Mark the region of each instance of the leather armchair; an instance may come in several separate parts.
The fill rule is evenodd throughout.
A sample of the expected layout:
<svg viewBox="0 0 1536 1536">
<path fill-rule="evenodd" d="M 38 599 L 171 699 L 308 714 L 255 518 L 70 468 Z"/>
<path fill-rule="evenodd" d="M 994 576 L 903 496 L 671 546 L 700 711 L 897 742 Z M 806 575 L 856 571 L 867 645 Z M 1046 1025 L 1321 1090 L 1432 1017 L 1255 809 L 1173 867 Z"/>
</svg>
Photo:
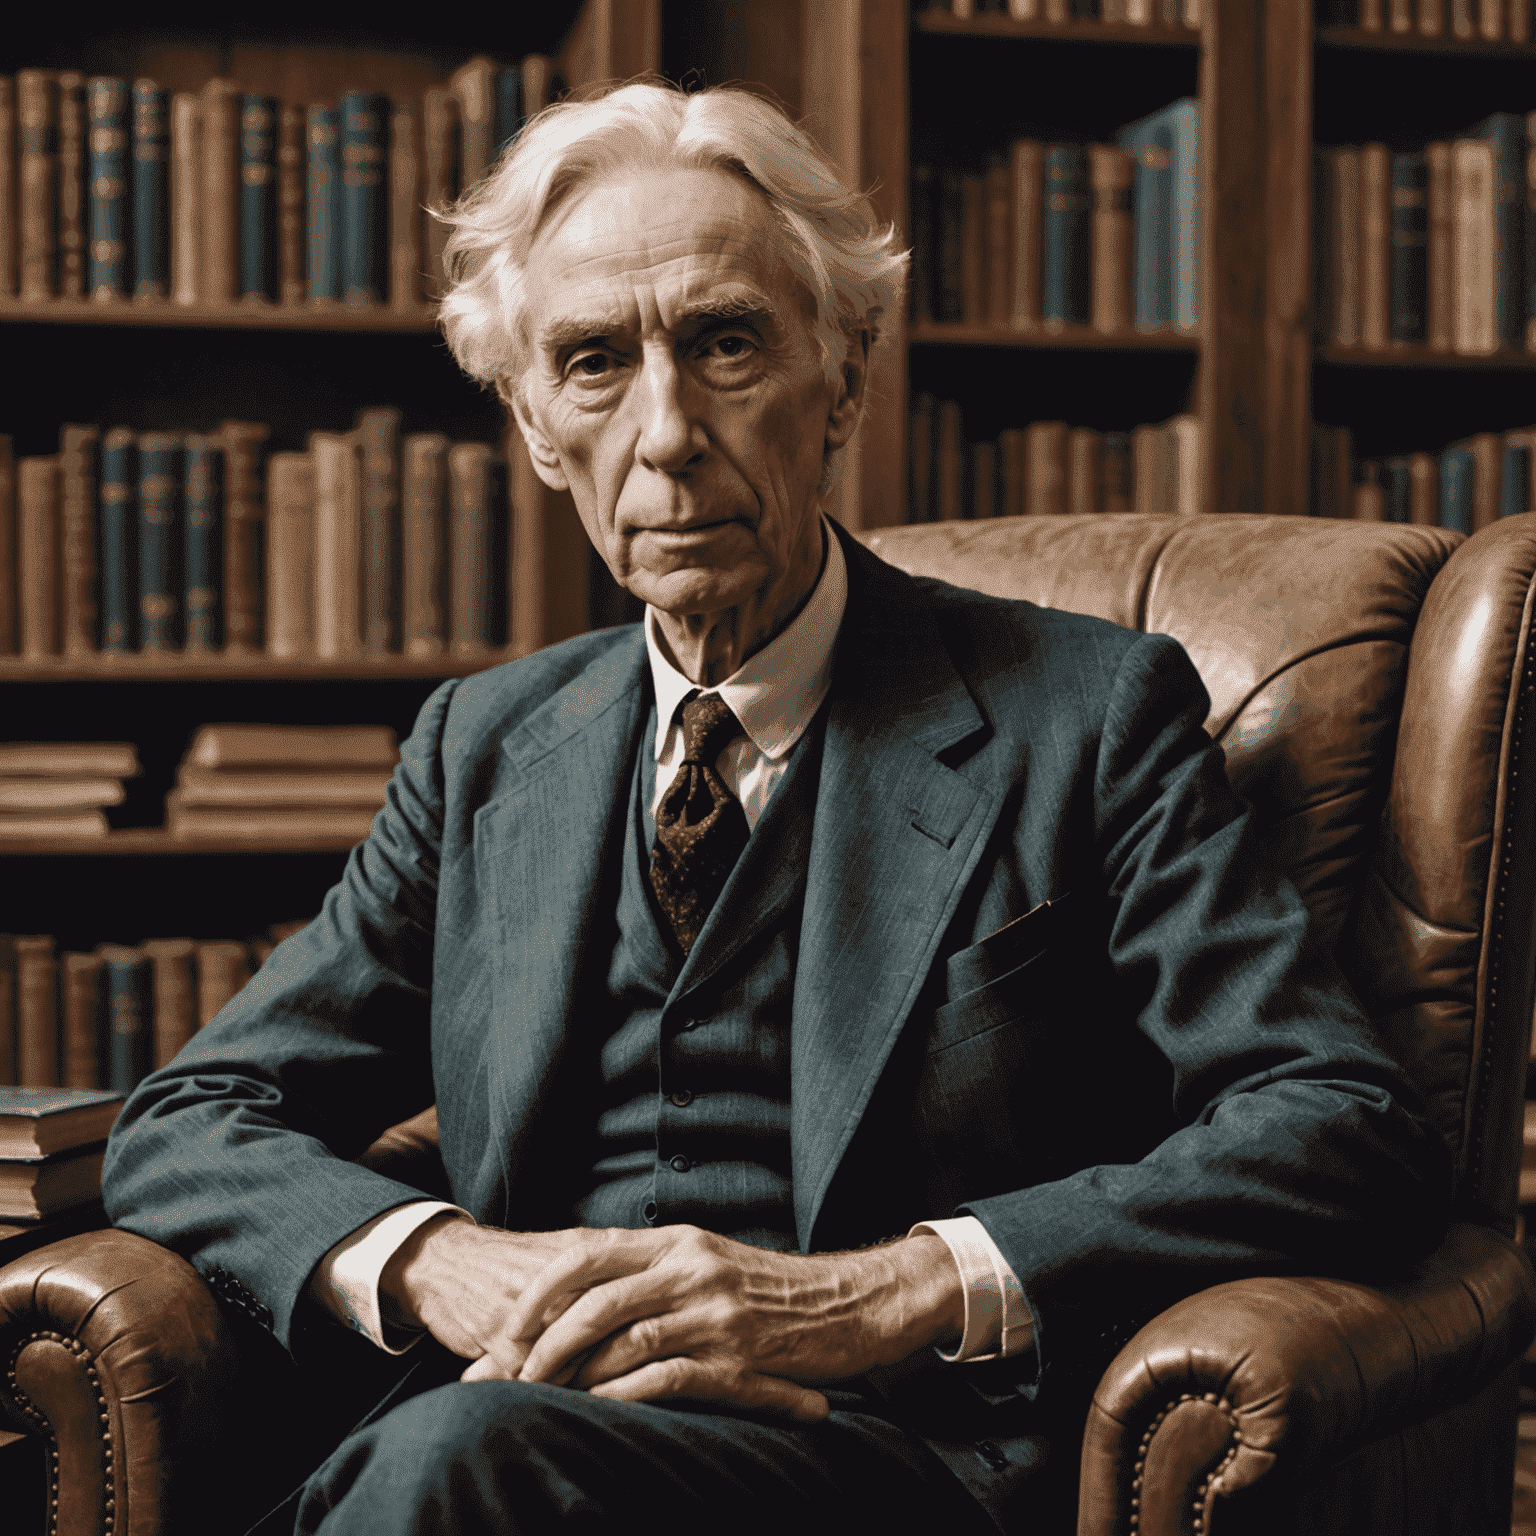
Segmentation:
<svg viewBox="0 0 1536 1536">
<path fill-rule="evenodd" d="M 1509 1532 L 1518 1360 L 1536 1330 L 1536 1274 L 1513 1239 L 1525 1080 L 1536 980 L 1536 516 L 1509 518 L 1469 540 L 1438 529 L 1283 518 L 1110 515 L 922 525 L 867 535 L 879 555 L 913 572 L 1175 635 L 1191 653 L 1213 699 L 1208 728 L 1226 750 L 1233 784 L 1255 805 L 1356 987 L 1418 1082 L 1457 1160 L 1454 1221 L 1439 1249 L 1411 1272 L 1377 1285 L 1321 1277 L 1241 1280 L 1195 1295 L 1152 1320 L 1114 1359 L 1093 1397 L 1083 1444 L 1078 1536 L 1183 1536 L 1245 1532 Z M 0 1270 L 0 1419 L 43 1439 L 51 1531 L 59 1536 L 147 1536 L 209 1530 L 219 1482 L 256 1449 L 238 1317 L 179 1257 L 126 1233 L 104 1232 L 51 1244 Z M 440 1174 L 432 1111 L 384 1135 L 365 1159 L 430 1191 Z"/>
</svg>

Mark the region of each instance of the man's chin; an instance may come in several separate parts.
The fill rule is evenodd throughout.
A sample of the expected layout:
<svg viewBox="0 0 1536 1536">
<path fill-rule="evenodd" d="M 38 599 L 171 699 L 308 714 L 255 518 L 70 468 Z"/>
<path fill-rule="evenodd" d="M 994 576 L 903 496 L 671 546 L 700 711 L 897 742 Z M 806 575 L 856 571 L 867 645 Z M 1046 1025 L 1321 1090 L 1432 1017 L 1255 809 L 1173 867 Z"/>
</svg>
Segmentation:
<svg viewBox="0 0 1536 1536">
<path fill-rule="evenodd" d="M 748 601 L 760 587 L 767 574 L 754 563 L 750 570 L 737 565 L 724 570 L 710 566 L 685 566 L 662 572 L 647 572 L 645 581 L 630 580 L 629 590 L 658 611 L 680 618 L 732 608 Z"/>
</svg>

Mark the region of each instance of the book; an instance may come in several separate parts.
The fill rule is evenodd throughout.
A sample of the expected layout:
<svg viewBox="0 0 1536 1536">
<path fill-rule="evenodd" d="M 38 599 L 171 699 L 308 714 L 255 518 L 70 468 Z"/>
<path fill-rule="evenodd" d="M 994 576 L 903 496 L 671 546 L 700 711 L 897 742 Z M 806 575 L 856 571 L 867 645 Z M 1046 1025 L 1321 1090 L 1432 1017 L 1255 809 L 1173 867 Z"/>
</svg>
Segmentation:
<svg viewBox="0 0 1536 1536">
<path fill-rule="evenodd" d="M 113 1091 L 127 1096 L 153 1068 L 154 1032 L 153 971 L 150 959 L 136 948 L 108 943 L 97 948 L 103 963 L 103 995 L 107 1026 L 109 1083 Z"/>
<path fill-rule="evenodd" d="M 1134 429 L 1132 436 L 1135 512 L 1142 514 L 1173 514 L 1177 505 L 1177 456 L 1173 437 L 1165 425 L 1141 424 Z"/>
<path fill-rule="evenodd" d="M 199 1029 L 207 1027 L 227 1002 L 235 996 L 249 978 L 249 962 L 246 946 L 236 941 L 206 941 L 195 943 L 196 959 L 197 1008 Z"/>
<path fill-rule="evenodd" d="M 194 943 L 189 937 L 148 940 L 139 947 L 152 967 L 153 1024 L 153 1065 L 157 1068 L 165 1066 L 194 1035 L 198 1025 Z"/>
<path fill-rule="evenodd" d="M 16 466 L 10 435 L 0 434 L 0 655 L 15 655 L 18 649 L 18 590 L 19 572 L 17 563 Z"/>
<path fill-rule="evenodd" d="M 1011 317 L 1013 289 L 1013 235 L 1012 178 L 1008 165 L 995 159 L 989 166 L 984 179 L 984 260 L 983 264 L 984 318 L 992 324 L 1006 325 Z"/>
<path fill-rule="evenodd" d="M 1533 470 L 1536 464 L 1536 431 L 1523 433 L 1510 433 L 1505 436 L 1501 470 L 1499 516 L 1506 517 L 1536 511 L 1536 486 L 1533 482 Z"/>
<path fill-rule="evenodd" d="M 332 108 L 316 104 L 308 106 L 306 138 L 307 150 L 307 291 L 310 302 L 323 304 L 341 299 L 341 151 L 338 113 Z"/>
<path fill-rule="evenodd" d="M 495 76 L 494 123 L 492 138 L 492 165 L 496 163 L 520 131 L 525 119 L 522 100 L 522 72 L 520 66 L 500 67 Z"/>
<path fill-rule="evenodd" d="M 1436 456 L 1422 452 L 1409 455 L 1410 487 L 1410 523 L 1419 526 L 1436 526 L 1439 518 L 1439 466 Z"/>
<path fill-rule="evenodd" d="M 218 651 L 222 644 L 220 594 L 223 576 L 222 444 L 216 436 L 190 433 L 184 437 L 183 542 L 185 576 L 184 603 L 184 645 L 188 652 L 209 653 Z"/>
<path fill-rule="evenodd" d="M 931 319 L 935 314 L 932 290 L 936 235 L 934 213 L 935 181 L 933 167 L 925 163 L 915 163 L 910 167 L 909 218 L 912 240 L 907 278 L 908 319 L 919 321 Z"/>
<path fill-rule="evenodd" d="M 18 276 L 17 182 L 17 127 L 14 82 L 8 77 L 0 75 L 0 295 L 10 296 L 16 293 Z"/>
<path fill-rule="evenodd" d="M 1020 139 L 1012 144 L 1010 150 L 1011 197 L 1014 221 L 1014 242 L 1011 268 L 1013 281 L 1011 323 L 1016 329 L 1032 330 L 1043 322 L 1043 225 L 1044 203 L 1044 145 L 1037 141 Z"/>
<path fill-rule="evenodd" d="M 407 435 L 403 443 L 402 540 L 402 631 L 405 654 L 418 658 L 444 655 L 448 646 L 448 438 L 438 433 Z M 484 539 L 477 543 L 472 517 L 459 539 L 467 565 L 455 568 L 455 620 L 461 585 L 469 586 L 464 594 L 466 633 L 473 645 L 475 635 L 483 645 L 487 624 L 475 624 L 476 583 L 490 576 Z"/>
<path fill-rule="evenodd" d="M 170 291 L 170 151 L 168 94 L 154 80 L 142 78 L 133 82 L 133 170 L 132 235 L 134 280 L 133 293 L 137 300 L 152 301 L 168 298 Z"/>
<path fill-rule="evenodd" d="M 1068 465 L 1067 510 L 1074 514 L 1094 513 L 1100 510 L 1100 494 L 1102 478 L 1102 435 L 1095 431 L 1080 427 L 1069 430 L 1067 443 Z"/>
<path fill-rule="evenodd" d="M 1352 509 L 1351 441 L 1348 429 L 1314 424 L 1311 435 L 1310 470 L 1312 516 L 1338 518 L 1349 516 Z"/>
<path fill-rule="evenodd" d="M 969 323 L 979 323 L 986 318 L 987 304 L 985 269 L 986 241 L 986 182 L 981 175 L 963 174 L 960 179 L 961 198 L 960 269 L 961 319 Z"/>
<path fill-rule="evenodd" d="M 932 490 L 936 401 L 929 393 L 919 393 L 914 397 L 910 417 L 908 469 L 909 473 L 908 518 L 911 523 L 924 523 L 933 520 Z"/>
<path fill-rule="evenodd" d="M 1438 522 L 1441 527 L 1468 534 L 1473 532 L 1475 480 L 1475 460 L 1469 447 L 1456 446 L 1446 449 L 1439 457 L 1439 509 Z"/>
<path fill-rule="evenodd" d="M 383 656 L 399 650 L 400 554 L 401 545 L 400 462 L 400 411 L 392 407 L 379 407 L 358 412 L 355 432 L 360 445 L 363 486 L 363 640 L 366 653 Z"/>
<path fill-rule="evenodd" d="M 267 466 L 267 650 L 271 656 L 289 659 L 308 657 L 314 653 L 314 602 L 313 573 L 315 553 L 314 468 L 309 453 L 273 453 Z"/>
<path fill-rule="evenodd" d="M 1381 462 L 1381 484 L 1383 495 L 1383 516 L 1385 521 L 1404 524 L 1412 521 L 1412 470 L 1408 455 L 1394 455 Z"/>
<path fill-rule="evenodd" d="M 999 433 L 998 451 L 1000 486 L 998 515 L 1008 517 L 1023 516 L 1026 507 L 1028 479 L 1027 470 L 1027 432 L 1021 428 L 1008 428 Z"/>
<path fill-rule="evenodd" d="M 55 776 L 60 777 L 109 777 L 123 779 L 138 776 L 139 768 L 135 747 L 130 743 L 94 742 L 0 742 L 0 778 Z"/>
<path fill-rule="evenodd" d="M 118 805 L 123 802 L 124 792 L 121 779 L 103 777 L 85 778 L 24 777 L 0 777 L 0 811 L 55 811 Z"/>
<path fill-rule="evenodd" d="M 52 840 L 105 837 L 110 829 L 105 817 L 99 810 L 78 809 L 44 812 L 0 811 L 0 840 L 8 842 L 19 840 L 44 839 Z"/>
<path fill-rule="evenodd" d="M 103 1141 L 122 1107 L 122 1096 L 111 1091 L 61 1088 L 0 1086 L 0 1159 L 42 1159 Z"/>
<path fill-rule="evenodd" d="M 275 303 L 279 296 L 279 269 L 277 193 L 278 171 L 277 157 L 278 103 L 276 98 L 246 93 L 240 97 L 240 186 L 238 232 L 239 254 L 239 297 L 246 302 Z"/>
<path fill-rule="evenodd" d="M 0 1160 L 0 1217 L 24 1220 L 38 1219 L 69 1208 L 100 1199 L 104 1149 L 99 1147 L 70 1153 L 46 1161 Z"/>
<path fill-rule="evenodd" d="M 1482 140 L 1460 139 L 1451 145 L 1453 218 L 1452 285 L 1453 295 L 1452 328 L 1453 347 L 1459 353 L 1476 355 L 1496 352 L 1499 342 L 1498 316 L 1497 227 L 1494 182 L 1496 167 L 1494 146 Z"/>
<path fill-rule="evenodd" d="M 964 319 L 964 265 L 965 179 L 962 172 L 952 167 L 944 167 L 938 172 L 937 185 L 936 221 L 939 234 L 934 276 L 934 318 L 942 323 L 957 322 Z"/>
<path fill-rule="evenodd" d="M 1067 424 L 1060 421 L 1036 421 L 1026 428 L 1027 479 L 1025 513 L 1030 515 L 1066 513 L 1068 506 Z"/>
<path fill-rule="evenodd" d="M 349 303 L 380 303 L 386 299 L 388 282 L 386 154 L 389 107 L 388 97 L 375 93 L 353 90 L 342 97 L 340 105 L 341 163 L 341 238 L 342 298 Z"/>
<path fill-rule="evenodd" d="M 1363 460 L 1355 465 L 1351 510 L 1353 520 L 1382 522 L 1386 520 L 1386 501 L 1382 480 L 1380 462 L 1372 460 Z"/>
<path fill-rule="evenodd" d="M 1359 257 L 1360 307 L 1360 345 L 1375 351 L 1386 348 L 1390 331 L 1389 305 L 1391 250 L 1391 155 L 1385 143 L 1370 143 L 1360 147 L 1360 253 Z"/>
<path fill-rule="evenodd" d="M 88 138 L 85 97 L 85 76 L 75 71 L 63 71 L 57 75 L 58 107 L 58 170 L 56 224 L 58 293 L 61 297 L 78 299 L 85 295 L 86 257 Z"/>
<path fill-rule="evenodd" d="M 934 510 L 936 519 L 942 521 L 958 520 L 964 516 L 965 501 L 965 441 L 962 409 L 959 402 L 946 400 L 940 403 L 935 441 L 935 493 Z"/>
<path fill-rule="evenodd" d="M 1099 502 L 1100 510 L 1106 512 L 1127 512 L 1135 510 L 1135 484 L 1132 435 L 1128 433 L 1112 432 L 1104 434 L 1101 453 L 1102 478 Z"/>
<path fill-rule="evenodd" d="M 1180 515 L 1196 514 L 1203 510 L 1202 489 L 1202 433 L 1199 416 L 1192 414 L 1182 414 L 1172 418 L 1168 425 L 1173 444 L 1175 484 L 1175 498 L 1173 510 Z"/>
<path fill-rule="evenodd" d="M 1418 29 L 1421 34 L 1428 37 L 1439 37 L 1444 29 L 1444 0 L 1419 0 L 1418 9 Z"/>
<path fill-rule="evenodd" d="M 286 306 L 301 305 L 307 297 L 306 253 L 305 246 L 306 224 L 305 194 L 307 174 L 305 140 L 306 122 L 304 109 L 286 102 L 279 109 L 277 164 L 278 284 L 280 302 Z"/>
<path fill-rule="evenodd" d="M 1092 197 L 1090 315 L 1093 328 L 1109 335 L 1132 329 L 1134 310 L 1133 286 L 1134 248 L 1134 161 L 1126 150 L 1116 145 L 1094 144 L 1088 146 L 1089 177 Z"/>
<path fill-rule="evenodd" d="M 423 267 L 421 216 L 422 180 L 419 121 L 415 105 L 409 102 L 395 102 L 390 117 L 389 184 L 389 257 L 388 290 L 391 304 L 397 309 L 413 310 L 420 302 Z"/>
<path fill-rule="evenodd" d="M 137 437 L 129 428 L 117 427 L 107 431 L 101 441 L 100 522 L 100 647 L 105 654 L 124 654 L 137 650 L 139 630 L 138 521 L 137 505 L 138 479 Z"/>
<path fill-rule="evenodd" d="M 65 655 L 79 657 L 95 654 L 99 641 L 97 601 L 97 504 L 99 432 L 95 426 L 67 424 L 60 429 L 60 481 L 62 582 L 61 605 L 62 648 Z"/>
<path fill-rule="evenodd" d="M 1527 351 L 1536 353 L 1536 111 L 1532 111 L 1526 118 L 1526 130 L 1528 149 L 1526 160 L 1524 236 L 1525 277 L 1527 302 L 1527 316 L 1525 332 L 1525 346 Z"/>
<path fill-rule="evenodd" d="M 1091 282 L 1090 269 L 1090 225 L 1086 151 L 1081 144 L 1049 144 L 1045 154 L 1045 206 L 1043 222 L 1043 321 L 1047 330 L 1088 323 L 1090 316 Z"/>
<path fill-rule="evenodd" d="M 17 959 L 14 934 L 0 933 L 0 1089 L 16 1085 L 18 1072 L 17 1055 Z"/>
<path fill-rule="evenodd" d="M 1152 332 L 1171 326 L 1173 315 L 1173 151 L 1171 126 L 1158 113 L 1120 129 L 1116 140 L 1133 162 L 1133 318 L 1137 330 Z"/>
<path fill-rule="evenodd" d="M 1519 347 L 1524 343 L 1526 298 L 1523 271 L 1525 256 L 1525 189 L 1527 178 L 1526 123 L 1524 113 L 1494 112 L 1472 128 L 1466 138 L 1487 145 L 1493 158 L 1489 192 L 1488 235 L 1492 241 L 1494 274 L 1493 329 L 1497 346 Z"/>
<path fill-rule="evenodd" d="M 57 995 L 58 966 L 53 939 L 47 935 L 16 936 L 13 941 L 16 962 L 17 1076 L 22 1087 L 48 1088 L 58 1086 L 58 1006 Z"/>
<path fill-rule="evenodd" d="M 263 809 L 341 807 L 378 809 L 384 804 L 392 770 L 382 767 L 367 769 L 342 768 L 308 769 L 211 769 L 184 763 L 177 773 L 178 804 L 183 807 L 240 809 L 251 807 Z"/>
<path fill-rule="evenodd" d="M 1320 285 L 1327 294 L 1325 333 L 1328 340 L 1339 346 L 1358 346 L 1361 339 L 1361 188 L 1359 151 L 1350 145 L 1324 152 L 1325 175 L 1326 239 Z"/>
<path fill-rule="evenodd" d="M 226 648 L 245 652 L 260 651 L 263 641 L 264 595 L 262 591 L 265 537 L 262 450 L 271 430 L 266 424 L 225 420 L 217 428 L 224 455 L 224 570 L 223 574 L 224 632 Z"/>
<path fill-rule="evenodd" d="M 97 1090 L 105 1084 L 104 1064 L 101 1058 L 102 1028 L 102 958 L 97 954 L 65 953 L 62 957 L 61 980 L 62 1047 L 63 1055 L 62 1086 L 71 1089 Z"/>
<path fill-rule="evenodd" d="M 18 177 L 19 295 L 23 301 L 42 301 L 56 294 L 56 224 L 58 173 L 58 112 L 56 79 L 46 70 L 27 69 L 16 74 L 19 173 Z"/>
<path fill-rule="evenodd" d="M 1390 339 L 1394 344 L 1422 344 L 1428 340 L 1428 228 L 1427 159 L 1424 153 L 1394 153 L 1391 157 L 1391 213 L 1389 295 Z"/>
<path fill-rule="evenodd" d="M 172 95 L 170 107 L 170 229 L 171 297 L 177 305 L 192 306 L 200 302 L 202 245 L 202 126 L 200 97 L 192 92 L 179 92 Z"/>
<path fill-rule="evenodd" d="M 1201 134 L 1199 101 L 1191 97 L 1174 101 L 1158 114 L 1166 120 L 1172 141 L 1171 223 L 1172 243 L 1172 320 L 1176 329 L 1191 334 L 1199 329 L 1201 306 L 1201 254 L 1203 213 L 1201 183 Z"/>
<path fill-rule="evenodd" d="M 368 837 L 375 813 L 372 809 L 355 809 L 343 807 L 301 808 L 259 808 L 199 807 L 185 805 L 175 789 L 166 798 L 166 826 L 173 837 L 192 839 L 214 839 L 238 843 L 264 844 L 284 840 L 311 840 L 328 844 L 356 844 Z"/>
<path fill-rule="evenodd" d="M 185 474 L 183 438 L 179 433 L 143 433 L 139 439 L 139 491 L 140 649 L 146 653 L 180 650 L 182 638 L 182 599 L 185 586 L 182 534 L 182 498 Z"/>
<path fill-rule="evenodd" d="M 62 567 L 59 459 L 54 457 L 21 458 L 17 467 L 17 507 L 20 639 L 22 655 L 34 660 L 59 654 L 61 647 Z"/>
<path fill-rule="evenodd" d="M 200 300 L 207 304 L 233 303 L 238 293 L 240 270 L 238 237 L 241 179 L 240 86 L 231 80 L 216 78 L 206 81 L 200 93 L 201 151 L 201 249 L 199 266 Z"/>
<path fill-rule="evenodd" d="M 1479 433 L 1468 439 L 1465 445 L 1473 457 L 1473 503 L 1472 532 L 1480 532 L 1498 519 L 1502 503 L 1501 476 L 1503 465 L 1503 439 L 1498 433 Z"/>
<path fill-rule="evenodd" d="M 362 583 L 363 495 L 360 449 L 354 434 L 310 433 L 309 448 L 314 470 L 314 528 L 315 532 L 314 605 L 315 654 L 323 660 L 351 659 L 361 652 L 362 622 Z"/>
<path fill-rule="evenodd" d="M 496 575 L 507 570 L 509 525 L 506 491 L 506 464 L 499 454 L 480 442 L 451 445 L 447 453 L 447 541 L 448 641 L 453 655 L 467 658 L 504 642 L 508 632 L 506 585 Z"/>
<path fill-rule="evenodd" d="M 444 290 L 446 278 L 443 255 L 450 227 L 434 215 L 449 206 L 458 195 L 459 136 L 457 99 L 450 87 L 429 87 L 424 93 L 422 106 L 424 203 L 427 213 L 424 235 L 426 275 L 425 297 L 440 298 Z"/>
<path fill-rule="evenodd" d="M 332 768 L 393 768 L 399 759 L 395 735 L 390 727 L 369 725 L 324 727 L 257 724 L 220 724 L 200 726 L 185 759 L 187 765 L 204 769 L 289 768 L 309 769 Z"/>
<path fill-rule="evenodd" d="M 494 128 L 496 65 L 489 59 L 480 55 L 468 61 L 451 74 L 449 82 L 457 103 L 460 126 L 460 182 L 462 189 L 468 190 L 485 175 L 492 161 L 492 139 Z"/>
<path fill-rule="evenodd" d="M 997 448 L 995 442 L 982 441 L 971 444 L 971 461 L 969 477 L 971 492 L 969 515 L 972 519 L 990 519 L 996 515 L 998 488 Z"/>
<path fill-rule="evenodd" d="M 522 107 L 525 122 L 559 99 L 565 92 L 565 83 L 551 59 L 541 54 L 528 54 L 521 63 Z"/>
</svg>

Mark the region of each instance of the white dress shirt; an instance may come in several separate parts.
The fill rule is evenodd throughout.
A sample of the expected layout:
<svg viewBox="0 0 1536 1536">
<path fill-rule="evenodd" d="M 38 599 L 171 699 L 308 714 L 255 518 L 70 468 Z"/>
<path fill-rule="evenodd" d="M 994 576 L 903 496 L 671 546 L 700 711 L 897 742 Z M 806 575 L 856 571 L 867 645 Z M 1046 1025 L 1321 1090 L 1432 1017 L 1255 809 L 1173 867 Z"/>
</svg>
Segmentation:
<svg viewBox="0 0 1536 1536">
<path fill-rule="evenodd" d="M 819 582 L 804 607 L 781 633 L 714 690 L 734 712 L 744 731 L 724 748 L 715 764 L 722 780 L 741 801 L 749 826 L 754 826 L 788 767 L 791 751 L 805 733 L 830 688 L 836 640 L 845 611 L 848 590 L 846 561 L 835 533 L 825 524 L 826 557 Z M 445 1211 L 471 1220 L 467 1212 L 442 1202 L 422 1201 L 391 1209 L 348 1236 L 326 1253 L 310 1284 L 310 1295 L 350 1327 L 390 1353 L 400 1353 L 420 1335 L 388 1324 L 381 1317 L 378 1287 L 382 1270 L 407 1237 L 426 1221 Z M 918 1223 L 909 1234 L 939 1235 L 955 1259 L 966 1294 L 963 1335 L 954 1351 L 938 1353 L 948 1362 L 1016 1355 L 1033 1345 L 1033 1323 L 1019 1282 L 979 1220 L 971 1216 Z M 657 710 L 655 791 L 650 808 L 652 815 L 681 763 L 683 744 L 679 705 L 697 686 L 670 663 L 660 642 L 655 611 L 646 609 L 644 630 Z"/>
</svg>

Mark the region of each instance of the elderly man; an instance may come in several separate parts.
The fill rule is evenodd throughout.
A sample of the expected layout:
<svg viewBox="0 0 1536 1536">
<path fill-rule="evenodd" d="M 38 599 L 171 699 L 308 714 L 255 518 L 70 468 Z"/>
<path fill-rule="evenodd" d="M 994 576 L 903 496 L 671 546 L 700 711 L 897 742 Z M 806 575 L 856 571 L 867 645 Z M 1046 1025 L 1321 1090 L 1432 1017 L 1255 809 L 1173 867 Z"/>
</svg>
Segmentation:
<svg viewBox="0 0 1536 1536">
<path fill-rule="evenodd" d="M 1443 1218 L 1448 1162 L 1261 845 L 1202 728 L 1208 699 L 1173 641 L 908 578 L 874 559 L 823 518 L 818 503 L 857 425 L 881 320 L 899 301 L 904 257 L 801 133 L 749 94 L 636 85 L 543 114 L 453 216 L 457 284 L 443 307 L 450 344 L 468 371 L 498 384 L 546 484 L 569 491 L 614 578 L 648 605 L 643 625 L 597 633 L 440 689 L 421 713 L 383 811 L 314 924 L 285 944 L 216 1022 L 132 1097 L 108 1150 L 107 1201 L 117 1223 L 176 1248 L 300 1357 L 318 1332 L 345 1324 L 418 1368 L 316 1471 L 295 1503 L 298 1530 L 333 1533 L 521 1531 L 595 1519 L 701 1517 L 753 1528 L 829 1528 L 892 1517 L 922 1529 L 1052 1528 L 1069 1517 L 1084 1394 L 1114 1349 L 1168 1301 L 1226 1277 L 1283 1267 L 1342 1266 L 1425 1247 Z M 452 1205 L 351 1161 L 381 1130 L 435 1102 Z"/>
</svg>

